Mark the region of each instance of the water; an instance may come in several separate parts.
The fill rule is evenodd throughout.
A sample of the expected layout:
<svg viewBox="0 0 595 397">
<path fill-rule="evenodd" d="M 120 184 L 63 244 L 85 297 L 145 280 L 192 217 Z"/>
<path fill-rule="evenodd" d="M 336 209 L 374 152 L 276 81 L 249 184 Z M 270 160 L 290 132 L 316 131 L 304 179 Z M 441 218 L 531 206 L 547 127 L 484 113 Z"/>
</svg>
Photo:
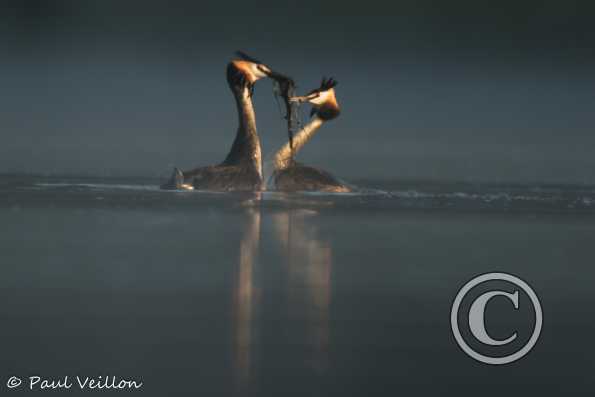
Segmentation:
<svg viewBox="0 0 595 397">
<path fill-rule="evenodd" d="M 152 180 L 6 176 L 0 185 L 2 271 L 0 279 L 1 346 L 0 371 L 2 389 L 9 376 L 114 376 L 143 380 L 142 395 L 295 395 L 324 396 L 399 395 L 578 395 L 593 389 L 595 321 L 589 308 L 595 305 L 593 259 L 595 236 L 595 188 L 587 186 L 522 186 L 363 181 L 358 194 L 341 195 L 264 193 L 260 195 L 159 191 Z M 494 270 L 514 273 L 529 282 L 539 295 L 544 311 L 544 332 L 533 351 L 517 363 L 502 367 L 483 366 L 466 356 L 453 341 L 449 320 L 451 303 L 459 288 L 473 276 Z M 73 388 L 59 395 L 85 394 Z"/>
</svg>

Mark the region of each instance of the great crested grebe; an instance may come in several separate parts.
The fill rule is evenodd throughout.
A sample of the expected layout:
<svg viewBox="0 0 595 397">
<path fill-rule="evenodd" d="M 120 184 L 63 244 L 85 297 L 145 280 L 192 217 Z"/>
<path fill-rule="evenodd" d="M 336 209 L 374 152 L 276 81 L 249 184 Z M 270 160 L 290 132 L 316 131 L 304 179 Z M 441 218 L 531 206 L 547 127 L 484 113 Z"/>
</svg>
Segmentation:
<svg viewBox="0 0 595 397">
<path fill-rule="evenodd" d="M 336 98 L 334 88 L 338 83 L 331 78 L 327 80 L 323 78 L 320 87 L 303 96 L 291 97 L 290 101 L 299 103 L 308 102 L 312 105 L 311 115 L 313 119 L 293 136 L 293 148 L 289 141 L 274 155 L 274 170 L 272 179 L 275 189 L 283 191 L 313 191 L 336 192 L 349 192 L 353 190 L 326 171 L 307 166 L 296 162 L 293 157 L 314 135 L 319 128 L 326 122 L 340 116 L 340 108 Z"/>
<path fill-rule="evenodd" d="M 238 58 L 230 62 L 227 66 L 227 81 L 235 98 L 238 112 L 239 124 L 235 139 L 227 156 L 221 164 L 201 167 L 185 171 L 175 168 L 172 176 L 166 184 L 161 185 L 161 189 L 183 189 L 187 190 L 198 189 L 221 191 L 260 191 L 263 186 L 261 148 L 256 126 L 255 114 L 252 102 L 252 96 L 255 82 L 263 78 L 268 77 L 280 82 L 291 81 L 286 77 L 273 71 L 265 64 L 243 53 L 238 51 Z"/>
</svg>

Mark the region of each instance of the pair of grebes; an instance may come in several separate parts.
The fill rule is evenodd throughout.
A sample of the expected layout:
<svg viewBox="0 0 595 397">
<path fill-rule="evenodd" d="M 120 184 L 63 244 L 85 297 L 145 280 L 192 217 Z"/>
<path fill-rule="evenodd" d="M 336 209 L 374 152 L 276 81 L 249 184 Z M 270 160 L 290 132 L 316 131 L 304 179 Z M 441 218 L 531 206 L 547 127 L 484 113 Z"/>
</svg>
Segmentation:
<svg viewBox="0 0 595 397">
<path fill-rule="evenodd" d="M 227 81 L 236 101 L 239 120 L 239 125 L 235 139 L 227 156 L 223 162 L 217 165 L 205 166 L 184 171 L 175 168 L 170 180 L 161 186 L 162 189 L 227 191 L 263 191 L 268 183 L 273 190 L 294 192 L 299 191 L 350 192 L 351 188 L 323 170 L 301 164 L 294 160 L 294 156 L 313 136 L 324 123 L 339 116 L 340 110 L 335 94 L 336 80 L 323 78 L 321 85 L 304 96 L 294 96 L 295 82 L 290 78 L 274 71 L 267 65 L 241 52 L 237 52 L 237 57 L 227 65 Z M 284 101 L 287 113 L 285 117 L 288 123 L 289 139 L 274 155 L 273 160 L 274 169 L 270 181 L 264 181 L 262 169 L 262 157 L 252 98 L 255 83 L 262 78 L 273 79 L 278 88 L 278 92 Z M 296 107 L 303 103 L 309 103 L 312 107 L 310 121 L 294 134 L 294 124 L 296 116 Z"/>
</svg>

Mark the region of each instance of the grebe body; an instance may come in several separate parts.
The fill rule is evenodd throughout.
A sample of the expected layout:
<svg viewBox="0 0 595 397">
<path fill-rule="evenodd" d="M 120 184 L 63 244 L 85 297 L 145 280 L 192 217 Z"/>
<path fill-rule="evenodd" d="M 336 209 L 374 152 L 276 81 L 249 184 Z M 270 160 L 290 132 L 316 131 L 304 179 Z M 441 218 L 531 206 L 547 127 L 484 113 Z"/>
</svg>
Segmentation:
<svg viewBox="0 0 595 397">
<path fill-rule="evenodd" d="M 257 131 L 255 113 L 252 101 L 254 85 L 258 80 L 267 77 L 282 81 L 287 78 L 273 71 L 267 66 L 243 53 L 238 53 L 240 58 L 228 63 L 226 78 L 236 102 L 239 124 L 235 139 L 229 152 L 224 161 L 220 164 L 195 168 L 185 171 L 175 168 L 171 177 L 165 184 L 161 185 L 161 189 L 175 189 L 190 190 L 195 189 L 221 191 L 258 191 L 263 189 L 262 160 L 260 141 Z"/>
<path fill-rule="evenodd" d="M 294 97 L 290 100 L 297 102 L 307 102 L 312 104 L 311 120 L 293 137 L 293 148 L 288 141 L 274 156 L 274 171 L 272 177 L 272 182 L 276 190 L 289 191 L 349 192 L 353 189 L 325 170 L 305 165 L 295 161 L 292 157 L 310 140 L 323 124 L 338 117 L 341 111 L 335 95 L 334 87 L 338 84 L 332 79 L 323 79 L 320 87 L 301 97 Z"/>
</svg>

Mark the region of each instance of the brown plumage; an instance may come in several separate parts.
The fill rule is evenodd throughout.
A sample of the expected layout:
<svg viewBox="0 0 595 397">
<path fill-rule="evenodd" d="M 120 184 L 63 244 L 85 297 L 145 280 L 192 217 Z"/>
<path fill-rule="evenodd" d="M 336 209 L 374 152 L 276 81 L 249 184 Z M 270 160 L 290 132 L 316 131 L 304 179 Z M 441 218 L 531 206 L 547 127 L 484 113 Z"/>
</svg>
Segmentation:
<svg viewBox="0 0 595 397">
<path fill-rule="evenodd" d="M 315 191 L 341 193 L 350 192 L 353 190 L 331 174 L 323 170 L 308 166 L 302 164 L 294 161 L 291 165 L 281 170 L 276 170 L 273 176 L 276 190 L 291 192 L 302 191 Z"/>
<path fill-rule="evenodd" d="M 297 153 L 313 136 L 318 129 L 326 122 L 340 116 L 340 108 L 333 89 L 338 83 L 332 79 L 323 79 L 319 88 L 313 90 L 303 97 L 295 97 L 291 100 L 298 102 L 308 102 L 313 104 L 311 121 L 306 125 L 294 136 L 293 145 L 286 144 L 275 154 L 274 161 L 275 170 L 272 177 L 272 182 L 277 190 L 288 191 L 312 191 L 335 192 L 349 192 L 353 189 L 326 171 L 301 164 L 293 160 L 293 154 Z"/>
<path fill-rule="evenodd" d="M 242 53 L 238 53 L 239 59 L 234 60 L 228 64 L 226 77 L 235 99 L 238 112 L 239 126 L 232 146 L 224 161 L 217 165 L 195 168 L 184 172 L 175 167 L 173 174 L 167 182 L 160 187 L 164 189 L 193 189 L 223 191 L 245 190 L 252 191 L 261 190 L 263 186 L 261 148 L 256 126 L 255 115 L 251 99 L 255 82 L 264 77 L 270 77 L 283 82 L 286 77 L 274 72 L 267 66 Z"/>
</svg>

